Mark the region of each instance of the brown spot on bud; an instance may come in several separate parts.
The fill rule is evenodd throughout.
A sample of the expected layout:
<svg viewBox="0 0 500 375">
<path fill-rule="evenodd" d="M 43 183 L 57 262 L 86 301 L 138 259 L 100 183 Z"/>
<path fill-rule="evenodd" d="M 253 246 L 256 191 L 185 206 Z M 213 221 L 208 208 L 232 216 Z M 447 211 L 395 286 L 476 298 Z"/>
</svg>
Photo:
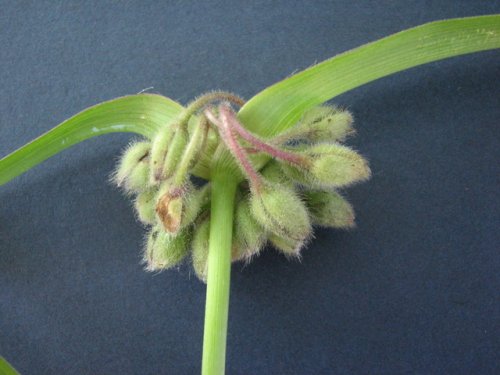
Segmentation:
<svg viewBox="0 0 500 375">
<path fill-rule="evenodd" d="M 183 210 L 183 203 L 182 196 L 184 191 L 180 188 L 175 188 L 161 196 L 158 200 L 156 207 L 156 212 L 166 231 L 170 233 L 176 233 L 180 229 Z"/>
</svg>

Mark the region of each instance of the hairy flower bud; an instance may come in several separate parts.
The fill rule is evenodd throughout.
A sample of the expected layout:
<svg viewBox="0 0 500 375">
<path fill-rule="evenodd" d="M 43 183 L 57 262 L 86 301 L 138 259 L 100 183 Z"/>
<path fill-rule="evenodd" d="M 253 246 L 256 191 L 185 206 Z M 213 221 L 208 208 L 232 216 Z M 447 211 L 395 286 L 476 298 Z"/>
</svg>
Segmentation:
<svg viewBox="0 0 500 375">
<path fill-rule="evenodd" d="M 176 129 L 178 125 L 174 124 L 168 124 L 158 131 L 154 137 L 152 143 L 151 147 L 150 162 L 150 174 L 149 179 L 151 184 L 157 184 L 161 180 L 163 171 L 165 158 Z"/>
<path fill-rule="evenodd" d="M 275 184 L 280 184 L 288 187 L 293 188 L 293 182 L 283 171 L 280 164 L 277 160 L 270 160 L 261 171 L 261 175 L 269 182 Z"/>
<path fill-rule="evenodd" d="M 343 141 L 347 136 L 354 133 L 354 128 L 352 127 L 353 119 L 351 114 L 347 111 L 340 110 L 331 106 L 321 106 L 312 109 L 306 113 L 301 121 L 301 125 L 304 129 L 304 137 L 307 141 L 315 143 L 318 142 Z"/>
<path fill-rule="evenodd" d="M 193 238 L 191 245 L 192 249 L 192 261 L 194 270 L 197 277 L 202 281 L 206 283 L 206 280 L 208 268 L 207 260 L 208 261 L 209 238 L 210 232 L 210 218 L 206 217 L 199 225 L 195 226 Z"/>
<path fill-rule="evenodd" d="M 242 259 L 249 260 L 254 256 L 258 254 L 265 242 L 265 230 L 253 217 L 250 209 L 250 205 L 247 199 L 244 199 L 237 203 L 234 220 L 232 255 L 232 260 L 237 261 Z"/>
<path fill-rule="evenodd" d="M 188 142 L 189 136 L 187 129 L 182 127 L 178 127 L 174 135 L 167 152 L 162 173 L 162 177 L 165 178 L 171 177 L 174 173 L 178 164 L 181 159 L 184 152 L 186 146 Z"/>
<path fill-rule="evenodd" d="M 158 197 L 156 203 L 156 213 L 159 220 L 162 223 L 164 230 L 170 233 L 177 233 L 181 228 L 181 222 L 185 207 L 186 196 L 189 195 L 193 188 L 192 184 L 190 182 L 186 182 L 184 186 L 177 186 L 173 185 L 167 180 L 162 185 L 158 193 Z"/>
<path fill-rule="evenodd" d="M 355 217 L 354 211 L 349 202 L 338 193 L 333 191 L 308 191 L 303 194 L 312 219 L 313 224 L 328 227 L 345 229 L 354 227 L 355 225 L 354 221 Z"/>
<path fill-rule="evenodd" d="M 327 188 L 344 187 L 360 181 L 367 180 L 370 176 L 370 171 L 367 161 L 360 155 L 348 147 L 338 144 L 318 144 L 305 149 L 302 153 L 310 158 L 312 164 L 308 168 L 282 164 L 282 167 L 285 172 L 291 178 L 306 186 L 317 188 Z"/>
<path fill-rule="evenodd" d="M 269 240 L 273 246 L 287 257 L 300 257 L 300 250 L 304 247 L 306 240 L 299 240 L 292 238 L 284 237 L 274 234 L 269 234 Z"/>
<path fill-rule="evenodd" d="M 134 206 L 136 210 L 138 218 L 143 224 L 148 225 L 153 225 L 156 221 L 155 209 L 156 197 L 157 192 L 152 189 L 144 191 L 138 194 L 134 202 Z"/>
<path fill-rule="evenodd" d="M 113 177 L 113 181 L 120 187 L 123 187 L 128 193 L 138 193 L 147 189 L 148 187 L 149 161 L 150 143 L 145 141 L 131 143 L 123 154 Z"/>
<path fill-rule="evenodd" d="M 157 195 L 156 208 L 155 208 L 158 220 L 161 222 L 167 232 L 171 233 L 175 233 L 189 225 L 195 220 L 203 208 L 209 204 L 210 198 L 210 184 L 205 185 L 199 189 L 195 189 L 193 185 L 189 180 L 181 186 L 172 185 L 169 180 L 164 182 Z"/>
<path fill-rule="evenodd" d="M 174 267 L 180 263 L 188 253 L 188 231 L 183 231 L 175 235 L 170 234 L 165 232 L 162 228 L 157 226 L 152 229 L 148 237 L 144 257 L 147 271 L 158 271 Z"/>
<path fill-rule="evenodd" d="M 355 133 L 351 123 L 353 122 L 352 115 L 347 111 L 338 109 L 337 107 L 325 105 L 313 108 L 305 113 L 299 122 L 294 126 L 275 138 L 275 142 L 282 144 L 291 141 L 303 141 L 311 143 L 342 141 L 348 136 Z"/>
<path fill-rule="evenodd" d="M 303 240 L 311 235 L 311 225 L 308 212 L 304 204 L 292 189 L 278 184 L 273 185 L 265 183 L 258 191 L 253 191 L 250 200 L 250 205 L 252 214 L 258 223 L 271 232 L 284 237 L 295 239 L 298 241 Z"/>
<path fill-rule="evenodd" d="M 210 203 L 210 199 L 211 185 L 208 183 L 201 187 L 197 189 L 191 188 L 188 189 L 188 194 L 185 195 L 184 207 L 181 219 L 181 229 L 193 223 L 194 221 L 199 215 Z"/>
</svg>

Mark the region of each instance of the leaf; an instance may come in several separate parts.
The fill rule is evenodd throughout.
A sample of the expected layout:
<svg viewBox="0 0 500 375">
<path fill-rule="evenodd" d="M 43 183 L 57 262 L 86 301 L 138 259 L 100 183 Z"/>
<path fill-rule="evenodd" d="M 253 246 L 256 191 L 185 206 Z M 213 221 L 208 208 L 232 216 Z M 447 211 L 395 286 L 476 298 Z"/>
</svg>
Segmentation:
<svg viewBox="0 0 500 375">
<path fill-rule="evenodd" d="M 338 95 L 372 81 L 415 66 L 455 56 L 484 50 L 500 48 L 500 15 L 483 16 L 454 19 L 433 22 L 403 31 L 338 55 L 279 82 L 263 90 L 248 101 L 241 109 L 238 116 L 242 123 L 251 131 L 264 137 L 270 137 L 284 131 L 298 121 L 304 112 L 333 98 Z M 219 158 L 219 168 L 235 171 L 236 166 L 227 152 Z M 268 159 L 262 157 L 258 160 L 262 166 Z"/>
<path fill-rule="evenodd" d="M 154 134 L 158 127 L 173 120 L 183 109 L 181 105 L 163 96 L 151 94 L 139 94 L 114 99 L 88 108 L 63 122 L 54 128 L 0 160 L 0 186 L 52 156 L 71 146 L 93 137 L 114 132 L 131 132 L 150 137 Z"/>
<path fill-rule="evenodd" d="M 500 15 L 490 15 L 433 22 L 403 31 L 344 53 L 296 74 L 262 91 L 247 102 L 237 115 L 248 129 L 267 138 L 287 129 L 297 121 L 305 111 L 351 89 L 396 72 L 426 63 L 464 54 L 500 47 Z M 179 104 L 163 96 L 147 94 L 141 94 L 115 99 L 92 107 L 67 120 L 45 134 L 0 160 L 0 186 L 53 155 L 77 143 L 95 136 L 113 132 L 133 132 L 149 137 L 158 126 L 172 120 L 183 109 Z M 213 166 L 227 173 L 239 175 L 237 167 L 228 152 L 219 149 Z M 202 177 L 208 177 L 206 166 L 197 173 Z M 256 160 L 261 167 L 269 159 L 261 157 Z"/>
<path fill-rule="evenodd" d="M 0 375 L 19 375 L 19 374 L 1 355 L 0 358 Z"/>
</svg>

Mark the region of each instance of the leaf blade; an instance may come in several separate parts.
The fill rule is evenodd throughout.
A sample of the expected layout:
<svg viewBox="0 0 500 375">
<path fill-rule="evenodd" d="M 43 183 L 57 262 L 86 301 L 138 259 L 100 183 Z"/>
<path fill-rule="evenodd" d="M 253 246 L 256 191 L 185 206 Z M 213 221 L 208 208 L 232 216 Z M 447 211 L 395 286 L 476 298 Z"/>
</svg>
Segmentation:
<svg viewBox="0 0 500 375">
<path fill-rule="evenodd" d="M 0 375 L 19 375 L 19 374 L 10 364 L 4 357 L 0 356 Z"/>
<path fill-rule="evenodd" d="M 469 53 L 500 48 L 500 15 L 483 16 L 452 19 L 432 22 L 408 29 L 345 52 L 293 75 L 265 89 L 250 99 L 239 111 L 238 117 L 248 130 L 266 138 L 276 135 L 290 127 L 299 120 L 304 112 L 333 98 L 338 95 L 367 83 L 403 70 L 427 63 Z M 217 159 L 213 164 L 213 169 L 239 176 L 238 167 L 228 152 L 219 150 Z M 262 167 L 270 158 L 264 155 L 252 158 L 258 168 Z"/>
<path fill-rule="evenodd" d="M 500 48 L 500 15 L 492 15 L 436 21 L 405 30 L 338 55 L 279 82 L 263 90 L 248 101 L 239 112 L 239 118 L 250 130 L 263 136 L 272 136 L 284 130 L 298 120 L 305 111 L 338 95 L 369 82 L 412 67 L 455 56 L 492 49 Z"/>
<path fill-rule="evenodd" d="M 11 153 L 0 160 L 0 186 L 54 155 L 71 146 L 93 137 L 114 132 L 130 132 L 139 134 L 146 137 L 151 137 L 160 126 L 174 119 L 183 109 L 181 105 L 163 96 L 152 94 L 138 94 L 118 98 L 92 106 L 73 116 L 29 143 Z"/>
</svg>

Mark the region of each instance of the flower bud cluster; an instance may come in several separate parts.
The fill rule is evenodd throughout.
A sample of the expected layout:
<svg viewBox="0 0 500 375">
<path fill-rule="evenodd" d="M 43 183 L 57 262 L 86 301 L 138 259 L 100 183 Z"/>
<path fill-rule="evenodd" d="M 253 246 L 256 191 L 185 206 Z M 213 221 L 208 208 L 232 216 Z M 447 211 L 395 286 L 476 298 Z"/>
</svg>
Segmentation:
<svg viewBox="0 0 500 375">
<path fill-rule="evenodd" d="M 352 207 L 338 190 L 369 178 L 371 173 L 367 162 L 360 154 L 340 143 L 354 133 L 351 113 L 329 106 L 319 106 L 306 113 L 298 123 L 287 131 L 266 142 L 254 136 L 255 140 L 248 135 L 242 136 L 248 143 L 247 151 L 267 153 L 273 158 L 261 169 L 256 178 L 252 173 L 246 173 L 248 182 L 242 183 L 240 187 L 240 195 L 235 214 L 233 254 L 233 260 L 243 259 L 247 261 L 257 254 L 268 243 L 288 257 L 300 257 L 300 251 L 312 236 L 313 225 L 333 228 L 346 229 L 354 227 L 354 212 Z M 269 147 L 263 147 L 259 142 L 265 142 Z M 244 163 L 240 163 L 244 172 Z"/>
<path fill-rule="evenodd" d="M 210 182 L 196 188 L 190 178 L 190 171 L 194 166 L 199 153 L 203 151 L 208 131 L 208 124 L 204 118 L 193 118 L 195 122 L 193 128 L 188 128 L 188 118 L 162 128 L 151 141 L 139 141 L 131 144 L 125 151 L 113 176 L 113 181 L 134 197 L 134 207 L 138 218 L 145 226 L 149 227 L 143 257 L 146 269 L 150 271 L 159 271 L 177 266 L 188 256 L 195 221 L 203 212 L 208 210 L 210 202 Z"/>
<path fill-rule="evenodd" d="M 238 98 L 226 93 L 211 93 L 195 101 L 176 122 L 167 125 L 150 141 L 140 141 L 129 146 L 124 153 L 114 175 L 114 181 L 135 197 L 134 206 L 140 221 L 150 227 L 144 252 L 145 268 L 152 271 L 175 267 L 189 255 L 196 275 L 202 280 L 206 281 L 210 226 L 210 181 L 198 188 L 191 181 L 190 174 L 206 147 L 207 134 L 224 144 L 240 167 L 245 179 L 238 187 L 233 226 L 232 260 L 249 262 L 268 243 L 288 257 L 300 257 L 300 251 L 311 237 L 313 225 L 336 228 L 350 228 L 354 226 L 354 210 L 337 190 L 369 178 L 370 171 L 366 160 L 356 152 L 341 143 L 348 136 L 354 133 L 351 114 L 330 106 L 317 107 L 306 113 L 294 127 L 272 139 L 262 139 L 249 132 L 238 120 L 236 114 L 227 102 L 223 102 L 216 108 L 209 105 L 226 99 L 240 106 L 244 103 Z M 271 157 L 267 164 L 259 170 L 254 166 L 252 155 L 262 153 Z"/>
</svg>

